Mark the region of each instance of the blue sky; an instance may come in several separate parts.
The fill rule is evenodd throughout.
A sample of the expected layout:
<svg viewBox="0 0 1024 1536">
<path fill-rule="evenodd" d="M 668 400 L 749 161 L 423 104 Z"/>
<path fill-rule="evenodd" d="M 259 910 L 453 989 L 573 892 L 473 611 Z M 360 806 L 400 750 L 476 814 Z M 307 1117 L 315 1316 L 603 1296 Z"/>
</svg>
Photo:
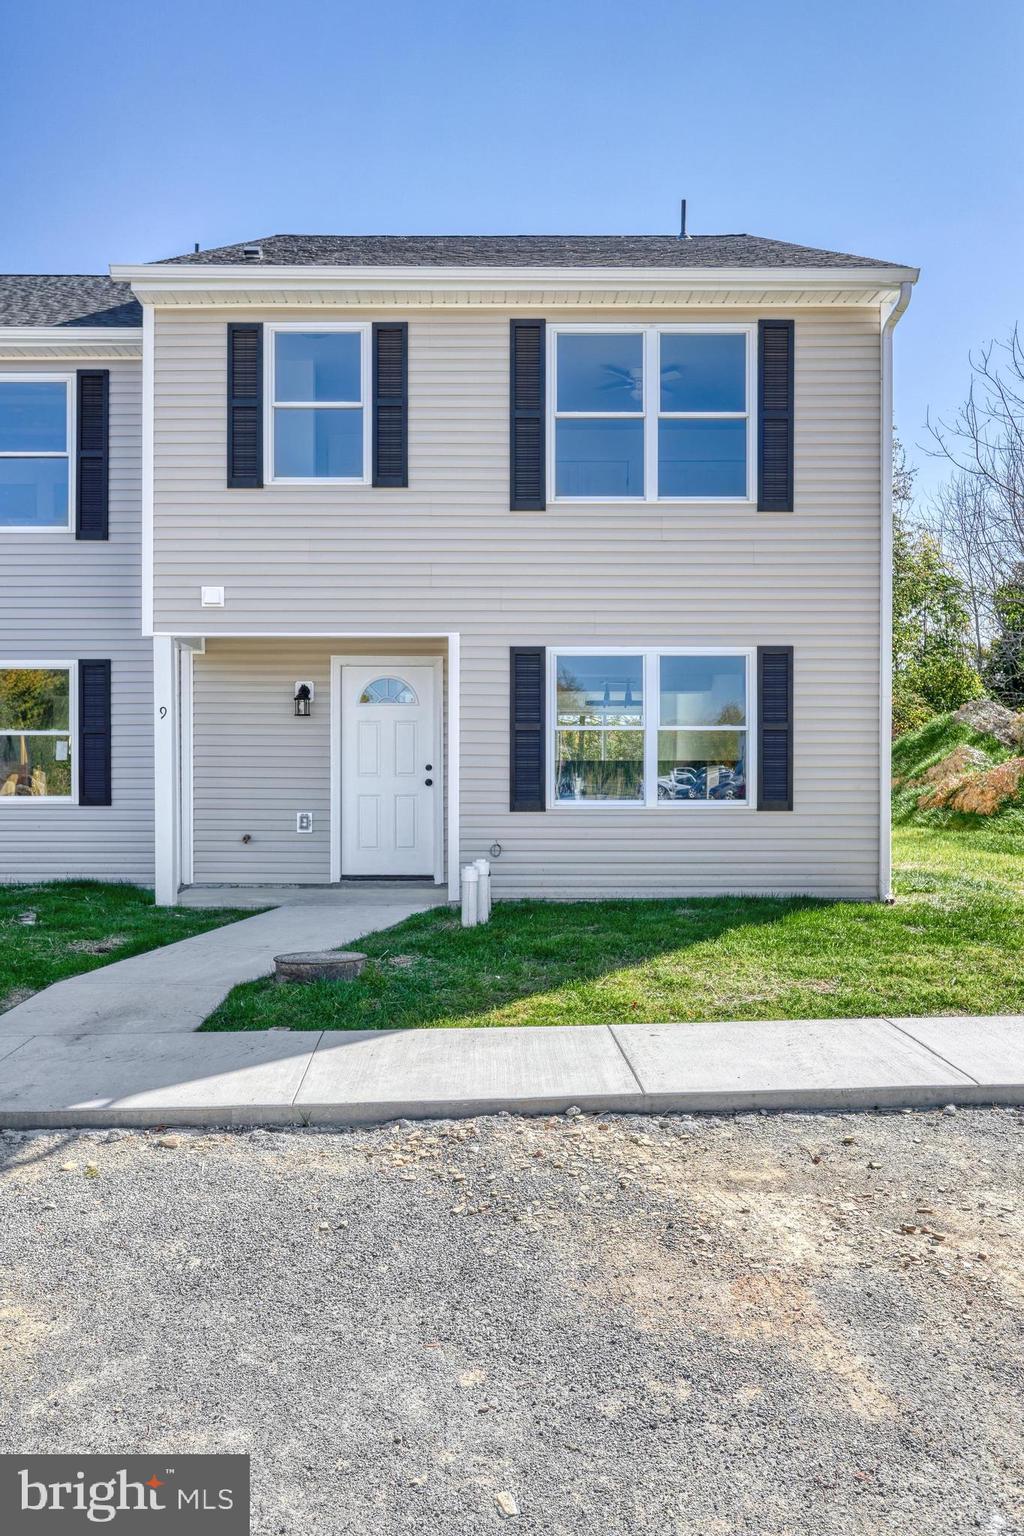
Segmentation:
<svg viewBox="0 0 1024 1536">
<path fill-rule="evenodd" d="M 0 77 L 0 270 L 103 271 L 111 260 L 143 260 L 277 232 L 675 232 L 679 197 L 687 196 L 693 232 L 751 232 L 919 265 L 923 278 L 897 334 L 896 422 L 928 486 L 941 471 L 920 452 L 925 411 L 950 412 L 966 390 L 968 351 L 1022 319 L 1024 7 L 1014 0 L 964 6 L 958 1 L 735 0 L 723 6 L 696 0 L 519 0 L 514 6 L 479 0 L 398 0 L 370 7 L 339 0 L 178 1 L 172 8 L 142 0 L 44 0 L 32 5 L 6 7 Z"/>
</svg>

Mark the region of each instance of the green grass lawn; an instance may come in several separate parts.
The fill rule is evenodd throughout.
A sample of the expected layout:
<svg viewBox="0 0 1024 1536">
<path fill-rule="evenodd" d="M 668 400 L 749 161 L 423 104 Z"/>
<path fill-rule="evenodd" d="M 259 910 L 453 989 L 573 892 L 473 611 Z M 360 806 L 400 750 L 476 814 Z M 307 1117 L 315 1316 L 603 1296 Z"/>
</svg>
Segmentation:
<svg viewBox="0 0 1024 1536">
<path fill-rule="evenodd" d="M 1024 1012 L 1024 825 L 1003 817 L 997 827 L 900 826 L 895 829 L 896 904 L 745 898 L 570 903 L 498 903 L 489 925 L 464 931 L 449 909 L 433 909 L 359 942 L 371 960 L 358 982 L 287 986 L 264 980 L 237 986 L 203 1027 L 207 1029 L 348 1029 L 790 1018 L 929 1013 Z"/>
<path fill-rule="evenodd" d="M 152 893 L 127 884 L 80 881 L 27 885 L 0 885 L 0 1013 L 51 983 L 254 914 L 227 909 L 193 910 L 154 907 Z M 35 918 L 35 922 L 21 922 L 22 915 Z"/>
</svg>

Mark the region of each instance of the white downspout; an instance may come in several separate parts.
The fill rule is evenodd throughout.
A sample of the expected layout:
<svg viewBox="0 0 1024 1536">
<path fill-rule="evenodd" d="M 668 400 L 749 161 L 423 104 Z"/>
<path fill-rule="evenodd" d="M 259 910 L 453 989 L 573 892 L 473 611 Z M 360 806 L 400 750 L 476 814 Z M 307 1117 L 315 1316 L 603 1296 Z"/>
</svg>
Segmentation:
<svg viewBox="0 0 1024 1536">
<path fill-rule="evenodd" d="M 893 505 L 892 478 L 893 428 L 893 330 L 910 302 L 912 283 L 903 280 L 898 294 L 881 312 L 881 423 L 880 446 L 881 526 L 880 553 L 880 714 L 879 722 L 880 784 L 879 896 L 884 903 L 892 901 L 891 808 L 891 735 L 892 701 Z"/>
</svg>

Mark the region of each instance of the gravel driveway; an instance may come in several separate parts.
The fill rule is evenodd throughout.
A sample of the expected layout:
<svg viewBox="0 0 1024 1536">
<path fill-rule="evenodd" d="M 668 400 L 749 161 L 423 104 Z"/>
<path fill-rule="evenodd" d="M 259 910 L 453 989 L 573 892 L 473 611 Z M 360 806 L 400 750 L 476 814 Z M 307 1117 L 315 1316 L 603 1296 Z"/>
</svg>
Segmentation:
<svg viewBox="0 0 1024 1536">
<path fill-rule="evenodd" d="M 0 1450 L 243 1450 L 253 1455 L 253 1532 L 308 1536 L 520 1532 L 779 1536 L 1020 1531 L 1024 1498 L 1024 1190 L 1024 1113 L 973 1109 L 951 1114 L 646 1119 L 616 1116 L 435 1122 L 338 1133 L 52 1133 L 0 1136 Z"/>
</svg>

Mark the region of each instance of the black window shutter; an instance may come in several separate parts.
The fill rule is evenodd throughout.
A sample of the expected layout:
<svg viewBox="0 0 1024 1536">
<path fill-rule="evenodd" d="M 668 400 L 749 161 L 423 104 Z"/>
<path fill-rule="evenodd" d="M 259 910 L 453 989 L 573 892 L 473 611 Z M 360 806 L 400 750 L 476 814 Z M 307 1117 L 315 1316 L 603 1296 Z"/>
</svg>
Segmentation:
<svg viewBox="0 0 1024 1536">
<path fill-rule="evenodd" d="M 545 321 L 512 319 L 510 341 L 510 506 L 513 511 L 544 510 L 546 506 L 545 483 Z"/>
<path fill-rule="evenodd" d="M 79 370 L 77 374 L 76 432 L 76 536 L 77 540 L 106 541 L 109 535 L 109 370 Z"/>
<path fill-rule="evenodd" d="M 109 660 L 79 660 L 78 667 L 79 701 L 78 716 L 78 744 L 79 804 L 95 806 L 111 805 L 111 664 Z"/>
<path fill-rule="evenodd" d="M 375 322 L 372 327 L 373 465 L 372 484 L 379 487 L 408 487 L 408 326 L 406 322 Z"/>
<path fill-rule="evenodd" d="M 757 651 L 759 768 L 758 775 L 758 811 L 791 811 L 793 807 L 793 646 L 760 646 Z"/>
<path fill-rule="evenodd" d="M 261 324 L 229 323 L 227 327 L 227 487 L 232 488 L 257 488 L 263 485 L 263 328 Z"/>
<path fill-rule="evenodd" d="M 794 478 L 794 321 L 785 319 L 760 319 L 758 330 L 758 512 L 791 512 L 793 508 Z"/>
<path fill-rule="evenodd" d="M 546 653 L 544 647 L 511 647 L 510 652 L 510 810 L 514 812 L 535 812 L 545 810 L 545 717 Z"/>
</svg>

